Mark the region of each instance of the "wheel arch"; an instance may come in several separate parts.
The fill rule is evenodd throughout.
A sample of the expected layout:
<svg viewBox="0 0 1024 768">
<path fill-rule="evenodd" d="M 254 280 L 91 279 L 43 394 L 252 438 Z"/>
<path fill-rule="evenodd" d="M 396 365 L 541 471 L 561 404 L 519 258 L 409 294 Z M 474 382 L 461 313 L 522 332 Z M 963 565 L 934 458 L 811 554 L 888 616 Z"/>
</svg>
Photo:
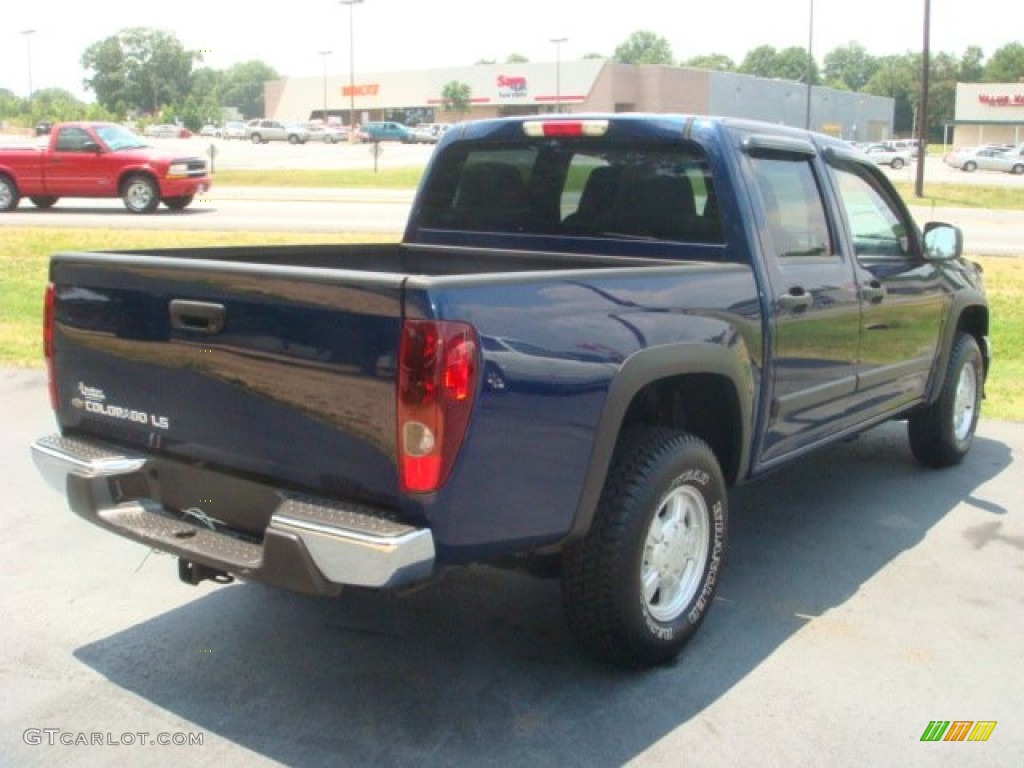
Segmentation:
<svg viewBox="0 0 1024 768">
<path fill-rule="evenodd" d="M 932 404 L 940 395 L 944 373 L 948 365 L 953 347 L 959 334 L 966 333 L 974 337 L 982 353 L 986 381 L 991 363 L 991 350 L 988 339 L 989 329 L 989 308 L 983 300 L 979 300 L 972 294 L 959 297 L 960 300 L 951 307 L 951 314 L 955 317 L 955 321 L 948 324 L 942 339 L 942 346 L 933 369 L 926 404 Z M 982 385 L 984 391 L 984 381 Z"/>
<path fill-rule="evenodd" d="M 158 176 L 151 168 L 145 167 L 133 167 L 123 169 L 118 176 L 117 189 L 118 195 L 123 195 L 125 185 L 131 177 L 140 176 L 146 176 L 153 182 L 157 189 L 158 195 L 160 194 L 160 185 Z"/>
<path fill-rule="evenodd" d="M 579 540 L 590 528 L 616 448 L 625 433 L 642 426 L 667 426 L 692 434 L 708 443 L 721 466 L 727 485 L 733 485 L 746 474 L 749 464 L 753 418 L 754 387 L 752 367 L 736 350 L 709 343 L 668 345 L 644 350 L 630 357 L 612 382 L 599 423 L 588 469 L 572 529 L 566 543 Z"/>
</svg>

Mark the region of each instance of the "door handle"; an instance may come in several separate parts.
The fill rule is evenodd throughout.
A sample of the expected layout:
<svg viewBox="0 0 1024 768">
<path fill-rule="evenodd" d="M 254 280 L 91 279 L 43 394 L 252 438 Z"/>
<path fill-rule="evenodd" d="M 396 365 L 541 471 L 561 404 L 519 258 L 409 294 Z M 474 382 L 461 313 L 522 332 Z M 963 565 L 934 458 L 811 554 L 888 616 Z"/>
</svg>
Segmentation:
<svg viewBox="0 0 1024 768">
<path fill-rule="evenodd" d="M 792 288 L 786 293 L 778 297 L 779 309 L 797 314 L 804 312 L 812 307 L 814 299 L 812 294 L 799 286 Z"/>
<path fill-rule="evenodd" d="M 224 305 L 220 304 L 176 299 L 170 302 L 169 309 L 172 326 L 175 330 L 209 334 L 219 333 L 224 327 L 226 311 Z"/>
<path fill-rule="evenodd" d="M 878 304 L 883 301 L 887 293 L 886 289 L 880 281 L 876 280 L 872 280 L 862 285 L 861 290 L 861 294 L 862 300 L 874 304 Z"/>
</svg>

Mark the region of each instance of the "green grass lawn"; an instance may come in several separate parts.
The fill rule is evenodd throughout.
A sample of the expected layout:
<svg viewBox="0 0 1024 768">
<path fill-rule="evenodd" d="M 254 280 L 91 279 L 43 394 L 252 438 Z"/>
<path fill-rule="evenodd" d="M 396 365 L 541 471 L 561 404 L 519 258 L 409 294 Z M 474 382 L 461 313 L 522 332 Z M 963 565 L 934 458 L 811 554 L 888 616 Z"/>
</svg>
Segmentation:
<svg viewBox="0 0 1024 768">
<path fill-rule="evenodd" d="M 63 250 L 105 250 L 228 245 L 298 243 L 383 242 L 394 241 L 394 236 L 330 234 L 123 231 L 87 229 L 2 228 L 0 232 L 0 365 L 26 367 L 41 366 L 41 333 L 42 299 L 50 253 Z M 1024 421 L 1024 258 L 977 258 L 984 266 L 993 319 L 990 332 L 995 357 L 983 412 L 987 417 Z"/>
</svg>

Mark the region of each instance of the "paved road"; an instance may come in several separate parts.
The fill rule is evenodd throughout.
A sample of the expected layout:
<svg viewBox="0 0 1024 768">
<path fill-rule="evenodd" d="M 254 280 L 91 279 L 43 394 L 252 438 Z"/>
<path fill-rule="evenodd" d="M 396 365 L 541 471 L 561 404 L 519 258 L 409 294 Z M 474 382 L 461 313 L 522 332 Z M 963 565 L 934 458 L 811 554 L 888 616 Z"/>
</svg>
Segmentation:
<svg viewBox="0 0 1024 768">
<path fill-rule="evenodd" d="M 901 425 L 888 425 L 853 443 L 839 445 L 733 494 L 732 546 L 716 604 L 701 632 L 676 666 L 639 674 L 613 671 L 580 658 L 562 622 L 557 584 L 484 568 L 456 571 L 428 589 L 400 596 L 347 592 L 335 601 L 300 597 L 255 585 L 186 587 L 176 580 L 174 563 L 75 519 L 31 469 L 26 445 L 53 428 L 40 373 L 0 369 L 0 398 L 5 410 L 0 450 L 0 478 L 6 499 L 0 559 L 0 764 L 7 766 L 163 766 L 174 764 L 245 768 L 276 765 L 615 766 L 1020 766 L 1024 748 L 1024 523 L 1021 425 L 986 421 L 967 463 L 947 472 L 926 471 L 911 461 Z M 986 743 L 920 743 L 930 720 L 994 720 L 998 724 Z M 202 734 L 203 746 L 153 746 L 159 735 Z M 63 746 L 59 739 L 91 739 L 93 733 L 122 745 Z"/>
<path fill-rule="evenodd" d="M 0 216 L 0 227 L 60 227 L 272 231 L 343 232 L 385 233 L 400 236 L 407 218 L 413 193 L 408 191 L 334 189 L 224 188 L 215 186 L 210 195 L 183 212 L 172 212 L 161 207 L 155 214 L 144 216 L 129 215 L 118 200 L 63 200 L 51 211 L 40 211 L 26 202 L 18 210 Z M 966 252 L 973 255 L 1024 256 L 1021 234 L 1024 230 L 1024 211 L 997 211 L 910 206 L 919 223 L 940 220 L 957 224 L 964 230 Z"/>
</svg>

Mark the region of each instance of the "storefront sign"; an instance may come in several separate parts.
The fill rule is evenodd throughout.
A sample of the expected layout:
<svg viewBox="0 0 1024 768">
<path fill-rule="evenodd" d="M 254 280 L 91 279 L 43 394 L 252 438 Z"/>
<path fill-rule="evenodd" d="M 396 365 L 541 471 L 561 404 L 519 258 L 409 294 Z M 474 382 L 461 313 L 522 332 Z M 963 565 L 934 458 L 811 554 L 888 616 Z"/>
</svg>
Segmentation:
<svg viewBox="0 0 1024 768">
<path fill-rule="evenodd" d="M 1024 93 L 1010 95 L 1001 95 L 979 94 L 978 98 L 979 102 L 991 106 L 998 107 L 1013 106 L 1024 107 Z"/>
<path fill-rule="evenodd" d="M 344 97 L 361 96 L 378 96 L 380 87 L 379 84 L 365 84 L 367 85 L 343 86 L 340 91 Z"/>
<path fill-rule="evenodd" d="M 528 95 L 527 80 L 524 76 L 514 76 L 498 75 L 497 80 L 498 94 L 500 98 L 523 98 Z"/>
</svg>

